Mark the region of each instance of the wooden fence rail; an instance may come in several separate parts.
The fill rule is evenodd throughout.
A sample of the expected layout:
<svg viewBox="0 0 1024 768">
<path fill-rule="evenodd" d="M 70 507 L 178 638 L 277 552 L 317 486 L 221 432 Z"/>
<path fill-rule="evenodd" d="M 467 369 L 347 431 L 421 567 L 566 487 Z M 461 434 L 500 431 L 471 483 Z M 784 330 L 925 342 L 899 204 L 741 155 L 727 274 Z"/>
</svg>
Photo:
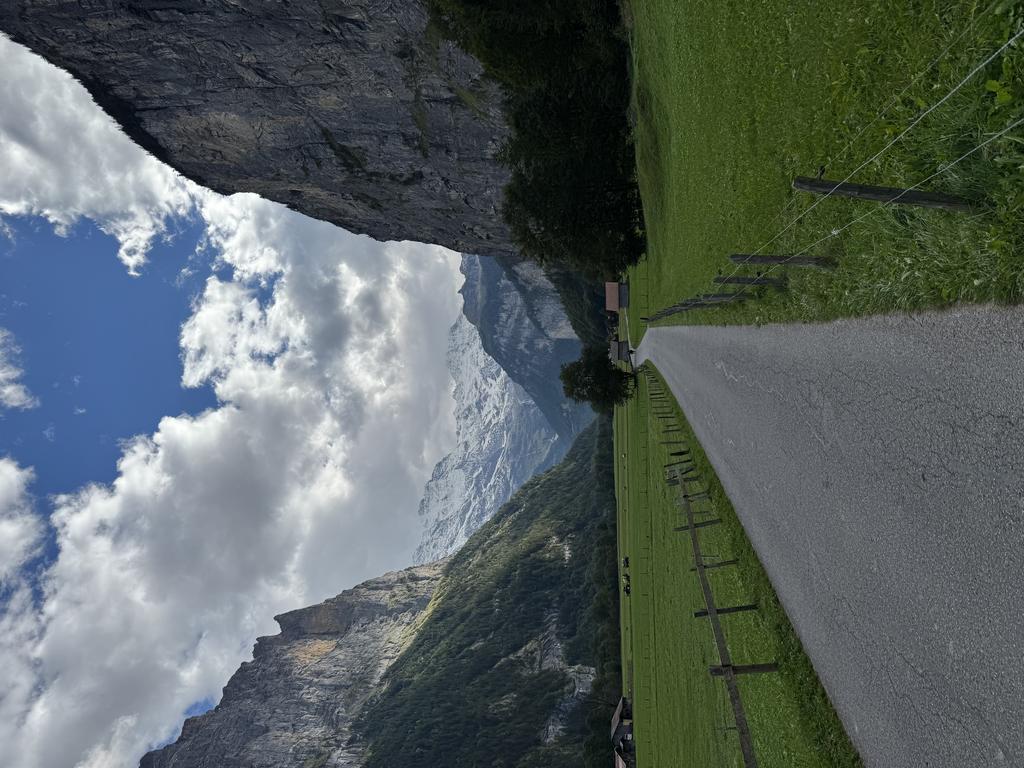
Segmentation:
<svg viewBox="0 0 1024 768">
<path fill-rule="evenodd" d="M 735 565 L 739 562 L 735 559 L 706 562 L 701 546 L 699 533 L 700 529 L 721 524 L 720 518 L 698 520 L 696 516 L 714 514 L 714 509 L 695 509 L 694 504 L 699 501 L 710 502 L 709 488 L 690 492 L 687 485 L 702 480 L 688 459 L 683 465 L 671 464 L 665 466 L 667 484 L 678 488 L 681 509 L 684 514 L 684 524 L 673 528 L 678 532 L 689 532 L 694 563 L 690 570 L 697 573 L 705 608 L 694 612 L 694 618 L 707 619 L 711 627 L 720 664 L 708 668 L 711 675 L 724 681 L 728 693 L 745 768 L 757 768 L 758 763 L 746 714 L 740 694 L 736 676 L 778 671 L 775 662 L 756 664 L 734 664 L 720 619 L 722 615 L 757 610 L 757 604 L 717 607 L 706 571 Z M 664 392 L 659 382 L 649 371 L 641 369 L 653 390 L 660 395 Z M 683 449 L 689 456 L 689 446 Z M 678 446 L 683 440 L 671 443 Z"/>
</svg>

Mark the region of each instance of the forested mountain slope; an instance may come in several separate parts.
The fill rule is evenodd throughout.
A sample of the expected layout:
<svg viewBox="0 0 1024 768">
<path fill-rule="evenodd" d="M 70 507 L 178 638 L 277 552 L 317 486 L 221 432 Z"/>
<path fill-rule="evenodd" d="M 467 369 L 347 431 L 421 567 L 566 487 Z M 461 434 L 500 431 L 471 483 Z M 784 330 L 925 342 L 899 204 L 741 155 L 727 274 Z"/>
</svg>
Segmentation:
<svg viewBox="0 0 1024 768">
<path fill-rule="evenodd" d="M 429 611 L 412 644 L 387 673 L 383 690 L 363 713 L 361 730 L 369 740 L 368 768 L 426 768 L 436 766 L 583 766 L 589 750 L 601 766 L 609 760 L 606 724 L 618 692 L 618 625 L 610 422 L 603 417 L 582 433 L 562 464 L 530 482 L 452 558 Z M 590 732 L 597 734 L 587 750 L 583 746 Z"/>
<path fill-rule="evenodd" d="M 220 703 L 212 711 L 186 721 L 179 740 L 143 758 L 142 768 L 417 768 L 429 766 L 511 766 L 531 764 L 556 768 L 606 764 L 608 757 L 606 722 L 620 685 L 610 422 L 602 417 L 581 434 L 563 462 L 528 483 L 447 562 L 416 567 L 371 580 L 324 603 L 280 616 L 281 634 L 258 640 L 253 661 L 242 665 L 226 686 Z"/>
</svg>

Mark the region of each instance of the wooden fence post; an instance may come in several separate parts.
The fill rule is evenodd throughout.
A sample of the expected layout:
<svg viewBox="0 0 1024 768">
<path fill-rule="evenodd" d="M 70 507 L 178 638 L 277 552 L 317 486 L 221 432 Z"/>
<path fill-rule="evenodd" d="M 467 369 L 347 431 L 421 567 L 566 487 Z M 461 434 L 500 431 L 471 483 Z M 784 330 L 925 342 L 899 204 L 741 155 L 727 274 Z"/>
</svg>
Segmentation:
<svg viewBox="0 0 1024 768">
<path fill-rule="evenodd" d="M 801 255 L 773 255 L 751 254 L 731 254 L 729 258 L 731 262 L 738 264 L 762 264 L 792 266 L 814 267 L 822 269 L 833 269 L 835 265 L 830 258 Z"/>
<path fill-rule="evenodd" d="M 744 605 L 727 607 L 716 607 L 716 613 L 720 615 L 750 611 L 759 609 L 757 604 L 748 604 Z M 703 618 L 709 616 L 709 611 L 706 609 L 702 609 L 694 612 L 694 618 Z"/>
<path fill-rule="evenodd" d="M 805 177 L 797 177 L 793 183 L 794 189 L 818 195 L 828 195 L 853 198 L 883 203 L 942 209 L 965 213 L 972 211 L 971 203 L 965 199 L 938 193 L 892 187 L 872 186 Z"/>
<path fill-rule="evenodd" d="M 705 563 L 701 565 L 705 569 L 712 569 L 734 565 L 738 563 L 738 560 L 734 559 L 718 561 L 717 563 Z M 690 571 L 695 571 L 697 570 L 696 566 L 690 568 Z"/>
<path fill-rule="evenodd" d="M 688 531 L 700 528 L 716 525 L 721 523 L 721 519 L 713 519 L 697 522 L 695 522 L 691 525 L 676 526 L 672 530 L 679 532 Z M 718 609 L 719 613 L 724 610 L 729 611 L 725 609 Z"/>
<path fill-rule="evenodd" d="M 777 663 L 764 663 L 762 664 L 733 665 L 728 669 L 734 674 L 747 674 L 770 673 L 779 671 Z M 726 667 L 719 665 L 709 667 L 710 674 L 713 676 L 723 676 L 727 674 Z"/>
<path fill-rule="evenodd" d="M 770 286 L 779 289 L 785 288 L 785 280 L 780 278 L 775 278 L 760 276 L 750 276 L 730 275 L 728 276 L 717 276 L 712 279 L 715 284 L 731 284 L 761 286 Z"/>
</svg>

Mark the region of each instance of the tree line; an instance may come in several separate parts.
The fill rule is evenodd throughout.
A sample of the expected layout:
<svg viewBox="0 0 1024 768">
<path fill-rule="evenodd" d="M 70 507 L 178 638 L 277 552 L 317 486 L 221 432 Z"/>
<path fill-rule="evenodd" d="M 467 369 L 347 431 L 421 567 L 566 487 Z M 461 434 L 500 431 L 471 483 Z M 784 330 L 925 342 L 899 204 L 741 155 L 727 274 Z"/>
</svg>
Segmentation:
<svg viewBox="0 0 1024 768">
<path fill-rule="evenodd" d="M 505 191 L 504 214 L 521 253 L 552 271 L 572 270 L 591 284 L 616 277 L 639 259 L 645 247 L 640 196 L 635 175 L 635 155 L 628 116 L 630 96 L 629 51 L 617 0 L 430 0 L 432 18 L 442 31 L 481 61 L 489 75 L 502 85 L 506 94 L 505 111 L 511 134 L 499 157 L 512 173 Z M 606 410 L 629 395 L 628 381 L 615 366 L 604 363 L 603 339 L 587 333 L 585 354 L 561 377 L 567 395 Z M 581 311 L 599 312 L 599 305 L 567 301 L 567 311 L 574 312 L 574 327 L 591 329 L 600 322 L 580 316 Z M 578 299 L 579 291 L 560 290 L 563 296 Z"/>
</svg>

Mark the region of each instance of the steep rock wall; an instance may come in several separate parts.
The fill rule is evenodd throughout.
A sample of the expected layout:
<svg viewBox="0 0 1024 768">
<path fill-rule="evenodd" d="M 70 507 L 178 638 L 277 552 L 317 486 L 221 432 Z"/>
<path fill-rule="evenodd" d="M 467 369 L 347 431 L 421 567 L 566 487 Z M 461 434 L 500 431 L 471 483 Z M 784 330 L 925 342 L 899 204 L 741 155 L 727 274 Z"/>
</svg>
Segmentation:
<svg viewBox="0 0 1024 768">
<path fill-rule="evenodd" d="M 179 740 L 142 758 L 141 768 L 311 768 L 352 768 L 363 764 L 365 745 L 353 737 L 352 724 L 367 700 L 379 690 L 383 675 L 415 635 L 415 629 L 440 580 L 444 563 L 438 562 L 375 578 L 320 604 L 277 616 L 282 633 L 257 640 L 252 662 L 244 663 L 225 686 L 221 702 L 212 711 L 185 721 Z"/>
<path fill-rule="evenodd" d="M 432 29 L 423 0 L 9 0 L 0 4 L 0 30 L 76 76 L 136 142 L 192 180 L 222 193 L 254 192 L 306 214 L 381 240 L 411 240 L 440 244 L 457 251 L 496 255 L 514 253 L 499 209 L 507 174 L 494 157 L 507 132 L 498 88 L 483 76 L 481 64 Z"/>
</svg>

